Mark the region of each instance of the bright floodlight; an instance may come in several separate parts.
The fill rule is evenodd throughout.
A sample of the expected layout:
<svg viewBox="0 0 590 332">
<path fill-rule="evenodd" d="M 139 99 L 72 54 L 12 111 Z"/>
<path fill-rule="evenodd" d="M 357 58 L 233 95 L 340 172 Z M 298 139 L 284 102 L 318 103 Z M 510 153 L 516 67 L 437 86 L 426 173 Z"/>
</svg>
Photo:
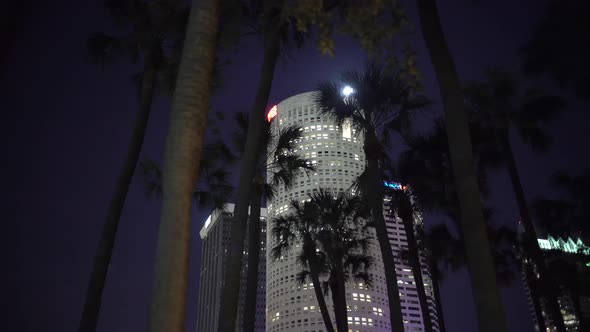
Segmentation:
<svg viewBox="0 0 590 332">
<path fill-rule="evenodd" d="M 354 89 L 353 88 L 349 86 L 345 86 L 342 90 L 342 94 L 347 97 L 353 93 L 354 93 Z"/>
</svg>

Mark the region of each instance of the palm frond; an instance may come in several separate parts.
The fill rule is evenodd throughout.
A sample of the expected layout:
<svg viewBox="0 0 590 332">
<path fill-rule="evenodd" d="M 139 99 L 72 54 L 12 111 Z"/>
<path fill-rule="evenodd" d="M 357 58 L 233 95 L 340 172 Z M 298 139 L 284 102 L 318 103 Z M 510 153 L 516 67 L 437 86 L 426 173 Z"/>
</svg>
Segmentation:
<svg viewBox="0 0 590 332">
<path fill-rule="evenodd" d="M 296 274 L 296 278 L 295 279 L 298 285 L 302 285 L 306 283 L 308 276 L 309 278 L 310 272 L 306 270 L 302 270 Z"/>
</svg>

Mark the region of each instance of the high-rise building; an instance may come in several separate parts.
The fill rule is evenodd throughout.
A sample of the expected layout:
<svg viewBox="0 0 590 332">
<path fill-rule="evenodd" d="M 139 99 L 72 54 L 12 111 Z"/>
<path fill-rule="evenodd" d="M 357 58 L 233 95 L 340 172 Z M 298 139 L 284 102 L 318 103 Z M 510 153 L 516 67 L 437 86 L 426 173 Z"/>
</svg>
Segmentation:
<svg viewBox="0 0 590 332">
<path fill-rule="evenodd" d="M 405 250 L 408 250 L 408 245 L 406 231 L 403 222 L 394 211 L 395 207 L 391 203 L 391 197 L 386 194 L 384 205 L 384 213 L 387 229 L 392 251 L 396 261 L 396 271 L 402 311 L 406 331 L 424 331 L 424 315 L 421 309 L 416 286 L 412 269 L 402 257 Z M 421 270 L 433 331 L 440 331 L 436 300 L 433 289 L 427 254 L 421 251 L 420 256 Z M 417 229 L 422 227 L 422 213 L 414 207 L 414 232 L 417 233 Z M 390 182 L 385 185 L 392 190 L 410 190 L 398 183 Z M 418 204 L 412 201 L 412 205 L 416 206 Z"/>
<path fill-rule="evenodd" d="M 298 125 L 302 127 L 302 137 L 298 143 L 296 152 L 310 161 L 316 168 L 315 172 L 298 176 L 290 189 L 280 188 L 273 199 L 267 203 L 269 220 L 282 214 L 288 213 L 291 200 L 302 201 L 308 199 L 308 195 L 321 188 L 329 188 L 334 191 L 350 191 L 353 183 L 363 170 L 365 165 L 362 139 L 350 125 L 338 126 L 332 116 L 320 115 L 312 97 L 312 91 L 290 97 L 271 109 L 268 119 L 274 132 L 291 125 Z M 267 314 L 266 319 L 266 332 L 323 332 L 325 329 L 311 282 L 300 286 L 296 281 L 296 275 L 301 270 L 296 260 L 297 252 L 293 251 L 275 262 L 267 256 L 266 295 Z M 362 283 L 351 282 L 347 284 L 346 299 L 349 310 L 348 315 L 349 331 L 357 332 L 380 331 L 391 331 L 389 319 L 389 310 L 385 277 L 379 246 L 376 240 L 369 246 L 370 255 L 375 258 L 375 263 L 369 272 L 373 283 L 370 288 Z M 388 206 L 389 203 L 386 198 L 384 213 L 391 232 L 389 232 L 390 243 L 396 259 L 396 266 L 404 319 L 407 330 L 423 331 L 423 324 L 418 297 L 410 268 L 401 263 L 401 250 L 407 245 L 403 225 Z M 430 303 L 433 326 L 439 331 L 427 265 L 423 259 L 423 272 Z M 269 231 L 267 237 L 268 248 L 272 248 L 275 244 Z M 331 313 L 333 308 L 331 300 L 328 296 L 326 300 Z"/>
<path fill-rule="evenodd" d="M 580 238 L 576 239 L 569 238 L 565 239 L 548 236 L 548 239 L 537 239 L 540 249 L 547 252 L 545 256 L 546 263 L 550 268 L 552 264 L 561 264 L 553 266 L 551 273 L 559 293 L 557 298 L 561 313 L 567 332 L 582 332 L 581 320 L 590 323 L 590 247 L 584 244 Z M 531 310 L 532 317 L 535 324 L 535 331 L 538 331 L 538 323 L 541 318 L 548 332 L 553 332 L 557 330 L 554 323 L 547 311 L 547 299 L 543 296 L 535 266 L 523 256 L 523 279 Z M 535 303 L 539 303 L 540 315 L 535 309 Z"/>
<path fill-rule="evenodd" d="M 230 244 L 230 224 L 234 209 L 234 204 L 227 204 L 224 210 L 215 210 L 207 219 L 199 234 L 202 240 L 202 250 L 200 274 L 200 279 L 197 324 L 197 331 L 217 331 L 217 326 L 226 258 L 227 250 Z M 261 246 L 258 279 L 259 290 L 257 296 L 255 331 L 260 332 L 265 332 L 265 294 L 264 289 L 265 285 L 266 263 L 266 209 L 262 208 L 261 213 Z M 245 294 L 245 286 L 247 263 L 247 244 L 246 242 L 242 273 L 240 281 L 241 285 L 240 290 L 238 308 L 238 315 L 236 321 L 237 331 L 241 331 Z"/>
</svg>

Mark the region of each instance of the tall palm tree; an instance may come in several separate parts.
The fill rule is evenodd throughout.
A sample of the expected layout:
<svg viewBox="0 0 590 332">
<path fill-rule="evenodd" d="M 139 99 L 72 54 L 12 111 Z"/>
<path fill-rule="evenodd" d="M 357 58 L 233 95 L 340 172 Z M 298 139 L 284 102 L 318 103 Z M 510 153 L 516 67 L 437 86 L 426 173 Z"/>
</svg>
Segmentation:
<svg viewBox="0 0 590 332">
<path fill-rule="evenodd" d="M 466 255 L 460 229 L 457 221 L 453 219 L 455 228 L 459 233 L 458 237 L 452 234 L 450 228 L 445 224 L 439 224 L 432 227 L 425 233 L 423 243 L 420 249 L 427 253 L 429 271 L 432 284 L 432 290 L 436 305 L 438 320 L 438 327 L 440 331 L 445 331 L 444 314 L 442 308 L 442 299 L 440 295 L 440 285 L 443 281 L 445 276 L 444 270 L 449 270 L 455 271 L 466 266 Z M 498 282 L 502 285 L 510 285 L 516 277 L 517 252 L 514 249 L 518 244 L 516 232 L 504 226 L 498 227 L 488 223 L 487 231 L 490 237 L 490 242 L 492 246 L 492 254 Z"/>
<path fill-rule="evenodd" d="M 371 256 L 366 255 L 370 240 L 368 233 L 368 229 L 373 223 L 366 223 L 370 216 L 370 211 L 363 197 L 341 192 L 334 194 L 327 190 L 321 190 L 310 194 L 311 203 L 317 206 L 319 211 L 318 218 L 322 225 L 316 235 L 318 246 L 328 270 L 328 279 L 326 283 L 332 294 L 337 331 L 348 331 L 348 326 L 345 283 L 351 278 L 356 282 L 362 281 L 370 287 L 371 281 L 367 272 L 373 261 Z"/>
<path fill-rule="evenodd" d="M 193 187 L 200 165 L 207 115 L 209 110 L 220 13 L 221 0 L 195 1 L 190 13 L 174 95 L 168 135 L 166 144 L 162 177 L 163 183 L 163 200 L 155 260 L 155 270 L 149 330 L 153 332 L 184 332 L 186 294 L 188 282 L 188 260 L 190 240 L 190 221 Z"/>
<path fill-rule="evenodd" d="M 304 159 L 293 153 L 295 143 L 301 136 L 300 127 L 295 125 L 285 128 L 274 134 L 270 129 L 270 123 L 266 123 L 265 132 L 261 139 L 256 175 L 252 181 L 252 194 L 250 206 L 250 216 L 248 222 L 247 275 L 243 330 L 250 331 L 254 329 L 256 309 L 258 271 L 260 247 L 260 210 L 263 199 L 271 197 L 279 186 L 290 187 L 295 177 L 301 172 L 311 171 L 315 168 Z M 247 131 L 248 117 L 245 113 L 236 113 L 237 131 L 232 140 L 231 144 L 218 140 L 214 140 L 206 145 L 203 150 L 207 158 L 201 164 L 199 178 L 194 186 L 193 196 L 198 206 L 202 208 L 222 209 L 230 198 L 234 189 L 229 182 L 228 166 L 234 164 L 237 160 L 236 151 L 239 156 L 244 148 L 242 144 Z M 145 177 L 145 190 L 148 195 L 162 196 L 161 168 L 154 161 L 148 160 L 140 163 Z M 264 178 L 268 169 L 272 175 L 268 180 Z M 214 123 L 213 131 L 217 131 L 219 124 Z M 272 146 L 268 146 L 271 141 L 277 142 Z M 274 161 L 267 165 L 267 160 Z"/>
<path fill-rule="evenodd" d="M 272 198 L 277 189 L 282 186 L 288 189 L 292 186 L 294 179 L 302 172 L 310 171 L 314 169 L 310 162 L 293 152 L 296 148 L 295 142 L 301 138 L 301 127 L 296 125 L 290 126 L 275 133 L 271 131 L 270 122 L 266 122 L 263 135 L 259 144 L 259 152 L 256 172 L 251 184 L 251 191 L 250 216 L 248 222 L 248 235 L 247 240 L 248 246 L 246 287 L 244 309 L 244 316 L 243 331 L 248 332 L 253 332 L 255 327 L 256 307 L 258 284 L 258 273 L 260 246 L 260 209 L 263 199 Z M 247 131 L 248 117 L 240 113 L 238 117 L 241 132 L 236 139 L 237 147 L 243 149 L 244 138 Z M 270 177 L 265 177 L 268 169 Z M 270 142 L 277 142 L 270 147 Z"/>
<path fill-rule="evenodd" d="M 402 221 L 404 228 L 408 245 L 407 259 L 411 268 L 422 314 L 424 329 L 427 332 L 433 331 L 432 323 L 425 285 L 422 270 L 422 264 L 420 258 L 420 242 L 417 238 L 416 229 L 416 225 L 414 217 L 414 204 L 412 203 L 409 188 L 398 190 L 391 191 L 392 201 L 392 207 L 397 210 L 397 214 Z"/>
<path fill-rule="evenodd" d="M 486 234 L 486 227 L 477 180 L 474 158 L 472 150 L 467 113 L 464 107 L 460 81 L 446 42 L 440 21 L 436 0 L 418 0 L 417 5 L 421 28 L 439 84 L 439 88 L 444 108 L 451 162 L 460 206 L 461 222 L 467 254 L 468 269 L 471 277 L 473 294 L 478 320 L 479 332 L 503 332 L 507 330 L 501 299 L 495 276 L 489 241 Z"/>
<path fill-rule="evenodd" d="M 127 195 L 143 144 L 154 96 L 159 93 L 169 94 L 172 86 L 168 78 L 174 75 L 186 24 L 187 8 L 183 3 L 163 0 L 148 2 L 127 0 L 123 1 L 106 0 L 105 4 L 112 17 L 130 32 L 120 35 L 95 34 L 87 42 L 91 62 L 103 64 L 128 55 L 135 62 L 141 58 L 143 65 L 141 72 L 135 77 L 138 84 L 138 109 L 126 156 L 115 187 L 106 215 L 86 294 L 86 298 L 78 330 L 91 332 L 95 331 L 98 322 L 103 291 L 113 251 L 118 226 Z"/>
<path fill-rule="evenodd" d="M 459 213 L 459 204 L 451 169 L 445 128 L 443 123 L 440 119 L 435 121 L 433 132 L 428 136 L 414 136 L 407 140 L 407 150 L 401 154 L 395 169 L 389 170 L 390 176 L 400 179 L 406 186 L 406 190 L 396 192 L 399 200 L 400 217 L 410 218 L 410 209 L 415 203 L 425 210 L 443 214 L 453 221 L 461 236 L 461 228 L 458 223 Z M 465 254 L 462 237 L 455 238 L 445 224 L 433 226 L 427 234 L 421 236 L 422 230 L 419 226 L 415 235 L 423 241 L 416 241 L 421 251 L 428 252 L 433 291 L 438 305 L 440 306 L 438 283 L 443 279 L 440 264 L 444 267 L 455 269 L 465 266 Z M 489 131 L 477 127 L 475 122 L 472 126 L 474 142 L 474 148 L 477 158 L 479 187 L 485 196 L 488 191 L 486 171 L 489 164 L 488 159 L 497 159 L 500 152 L 493 144 L 489 144 L 488 136 Z M 497 229 L 488 224 L 488 234 L 493 243 L 492 250 L 498 278 L 504 281 L 510 281 L 514 254 L 505 250 L 514 242 L 506 241 L 507 228 Z M 438 308 L 439 319 L 443 315 L 442 310 Z M 439 328 L 444 328 L 444 322 L 440 322 Z M 408 205 L 408 199 L 403 196 L 411 198 Z M 413 247 L 409 244 L 409 250 Z M 493 236 L 497 234 L 502 236 Z"/>
<path fill-rule="evenodd" d="M 459 234 L 459 238 L 455 239 L 444 224 L 436 226 L 431 230 L 438 238 L 427 235 L 427 242 L 433 241 L 438 244 L 436 255 L 454 269 L 466 264 L 466 255 L 463 246 L 455 244 L 463 242 L 462 230 L 459 222 L 460 214 L 459 202 L 450 164 L 448 148 L 446 141 L 446 131 L 442 121 L 436 120 L 433 133 L 428 137 L 418 136 L 408 140 L 408 150 L 404 151 L 400 157 L 397 171 L 400 178 L 408 184 L 413 200 L 425 210 L 441 213 L 452 221 Z M 513 276 L 512 269 L 515 258 L 515 253 L 512 248 L 517 244 L 516 233 L 507 227 L 495 227 L 490 223 L 494 212 L 489 208 L 484 208 L 484 216 L 486 220 L 488 238 L 491 244 L 497 279 L 503 283 L 510 282 Z M 490 131 L 485 128 L 481 128 L 473 121 L 471 126 L 478 171 L 478 185 L 484 198 L 489 195 L 489 187 L 487 173 L 490 169 L 490 160 L 497 160 L 501 154 L 501 150 L 489 140 Z M 448 243 L 447 249 L 442 250 L 440 244 Z"/>
<path fill-rule="evenodd" d="M 446 327 L 444 319 L 444 313 L 442 305 L 442 298 L 440 292 L 440 285 L 444 279 L 443 269 L 450 265 L 454 267 L 458 265 L 454 261 L 454 251 L 461 245 L 449 231 L 446 225 L 438 225 L 433 227 L 425 234 L 421 228 L 420 233 L 423 240 L 423 249 L 426 253 L 428 260 L 428 265 L 432 284 L 433 294 L 436 304 L 439 332 L 446 332 Z"/>
<path fill-rule="evenodd" d="M 205 145 L 203 149 L 208 158 L 201 163 L 199 173 L 199 177 L 193 187 L 193 197 L 195 205 L 202 209 L 218 209 L 222 210 L 233 193 L 234 189 L 230 181 L 230 173 L 227 167 L 235 163 L 235 156 L 228 150 L 226 145 L 221 142 L 213 142 Z M 139 163 L 144 179 L 144 189 L 146 196 L 161 199 L 163 191 L 162 180 L 162 171 L 160 165 L 156 162 L 152 160 L 145 160 Z"/>
<path fill-rule="evenodd" d="M 336 195 L 324 189 L 309 195 L 310 201 L 303 204 L 292 202 L 291 206 L 295 214 L 279 217 L 273 220 L 273 235 L 278 243 L 272 250 L 273 256 L 278 259 L 292 248 L 297 241 L 302 241 L 302 249 L 298 256 L 298 260 L 305 269 L 298 275 L 298 280 L 303 283 L 310 274 L 312 279 L 319 303 L 322 296 L 319 286 L 319 273 L 323 272 L 327 278 L 322 284 L 321 288 L 331 291 L 337 331 L 348 331 L 348 325 L 345 284 L 350 279 L 372 284 L 367 271 L 372 263 L 372 258 L 366 254 L 370 240 L 368 234 L 370 212 L 366 203 L 362 197 L 340 192 Z M 322 312 L 326 327 L 331 330 L 329 315 Z M 319 308 L 325 307 L 325 301 Z"/>
<path fill-rule="evenodd" d="M 255 177 L 259 150 L 258 145 L 263 134 L 264 116 L 274 76 L 274 70 L 280 54 L 281 41 L 286 41 L 292 21 L 285 20 L 283 1 L 280 1 L 266 1 L 254 2 L 252 7 L 245 6 L 247 13 L 246 17 L 254 18 L 250 24 L 254 24 L 255 31 L 261 34 L 263 39 L 263 53 L 257 91 L 249 118 L 247 133 L 240 165 L 240 173 L 234 217 L 230 232 L 230 240 L 228 262 L 224 276 L 221 298 L 221 305 L 218 326 L 218 332 L 235 331 L 235 320 L 226 317 L 236 317 L 237 312 L 241 267 L 248 215 L 248 210 L 251 200 L 251 181 Z M 298 43 L 302 40 L 300 36 L 295 38 Z"/>
<path fill-rule="evenodd" d="M 499 161 L 504 162 L 507 166 L 520 214 L 520 218 L 524 227 L 523 243 L 527 254 L 537 267 L 542 282 L 549 286 L 552 282 L 547 274 L 543 255 L 537 241 L 537 234 L 531 216 L 510 141 L 510 131 L 513 127 L 525 143 L 538 150 L 543 151 L 547 149 L 551 142 L 550 137 L 543 129 L 541 125 L 553 119 L 559 111 L 563 109 L 565 103 L 562 98 L 546 94 L 538 89 L 529 89 L 521 91 L 513 74 L 501 69 L 492 69 L 487 72 L 487 80 L 483 82 L 475 82 L 468 84 L 465 89 L 465 96 L 468 106 L 474 113 L 475 120 L 483 127 L 489 128 L 491 142 L 499 147 L 502 153 Z M 555 322 L 558 331 L 566 331 L 556 296 L 548 296 L 548 309 Z"/>
<path fill-rule="evenodd" d="M 363 181 L 358 181 L 361 185 L 360 190 L 367 198 L 371 211 L 383 260 L 387 286 L 391 329 L 402 331 L 404 327 L 402 315 L 393 254 L 389 242 L 383 211 L 384 190 L 381 178 L 383 161 L 387 158 L 385 147 L 392 133 L 396 131 L 403 133 L 407 130 L 412 113 L 421 109 L 429 103 L 424 96 L 412 95 L 411 89 L 399 76 L 399 72 L 386 72 L 373 63 L 368 63 L 363 72 L 349 71 L 342 73 L 338 81 L 320 83 L 315 98 L 317 104 L 322 113 L 334 115 L 339 125 L 348 122 L 363 139 L 363 145 L 366 161 Z M 348 84 L 354 89 L 354 93 L 345 98 L 341 93 L 341 89 Z"/>
<path fill-rule="evenodd" d="M 277 244 L 271 250 L 272 259 L 279 260 L 285 255 L 292 251 L 296 243 L 300 243 L 301 247 L 298 257 L 298 263 L 302 266 L 303 270 L 298 276 L 298 282 L 305 283 L 308 277 L 311 279 L 318 304 L 327 332 L 335 332 L 330 316 L 322 288 L 320 277 L 327 273 L 327 269 L 321 256 L 316 242 L 314 237 L 321 225 L 317 216 L 317 206 L 310 204 L 301 204 L 296 201 L 291 201 L 291 213 L 273 219 L 269 225 L 272 225 L 271 233 Z"/>
<path fill-rule="evenodd" d="M 262 36 L 263 44 L 262 64 L 256 94 L 250 115 L 244 153 L 241 162 L 237 199 L 231 231 L 230 257 L 227 272 L 224 279 L 218 328 L 220 332 L 230 331 L 234 329 L 235 322 L 224 318 L 236 316 L 238 299 L 240 264 L 243 253 L 243 239 L 245 235 L 250 197 L 250 180 L 254 177 L 257 151 L 257 143 L 262 132 L 262 123 L 257 119 L 262 119 L 266 110 L 276 64 L 281 53 L 291 44 L 300 47 L 308 35 L 310 26 L 315 25 L 320 33 L 318 45 L 322 53 L 333 55 L 333 41 L 329 38 L 334 25 L 328 12 L 337 9 L 345 16 L 349 13 L 354 15 L 362 11 L 366 22 L 366 14 L 375 16 L 371 9 L 368 13 L 365 6 L 349 6 L 350 4 L 337 1 L 306 2 L 278 0 L 265 0 L 241 2 L 245 24 L 253 30 L 247 33 Z M 355 22 L 352 36 L 359 37 L 358 32 L 370 32 L 364 35 L 366 41 L 375 37 L 369 38 L 369 34 L 382 30 L 379 25 L 374 29 L 375 25 L 362 24 L 363 20 L 342 20 L 342 22 Z M 387 29 L 392 36 L 393 29 Z M 383 7 L 377 3 L 374 7 Z"/>
<path fill-rule="evenodd" d="M 427 251 L 420 239 L 418 239 L 418 234 L 421 224 L 417 224 L 414 217 L 416 205 L 412 201 L 412 196 L 411 191 L 406 184 L 398 190 L 387 189 L 386 195 L 392 200 L 386 206 L 397 214 L 403 224 L 407 242 L 407 249 L 404 248 L 400 251 L 401 257 L 410 267 L 412 272 L 422 314 L 424 330 L 428 332 L 432 331 L 432 323 L 424 281 L 422 270 L 422 264 L 420 260 L 421 255 L 420 251 Z M 384 157 L 381 161 L 381 173 L 380 182 L 387 182 L 393 178 L 399 178 L 395 176 L 396 172 L 389 157 Z M 370 188 L 370 184 L 366 183 L 368 176 L 366 170 L 357 179 L 355 186 L 360 189 L 365 188 Z"/>
</svg>

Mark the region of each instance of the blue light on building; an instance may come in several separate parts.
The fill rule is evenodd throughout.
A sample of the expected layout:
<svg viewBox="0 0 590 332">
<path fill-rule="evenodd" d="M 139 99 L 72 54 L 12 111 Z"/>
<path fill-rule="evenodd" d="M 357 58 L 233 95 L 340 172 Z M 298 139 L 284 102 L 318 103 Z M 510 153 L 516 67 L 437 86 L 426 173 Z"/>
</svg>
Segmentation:
<svg viewBox="0 0 590 332">
<path fill-rule="evenodd" d="M 390 182 L 384 181 L 383 184 L 386 187 L 390 188 L 394 190 L 401 190 L 405 189 L 403 185 L 401 183 L 397 182 Z"/>
</svg>

